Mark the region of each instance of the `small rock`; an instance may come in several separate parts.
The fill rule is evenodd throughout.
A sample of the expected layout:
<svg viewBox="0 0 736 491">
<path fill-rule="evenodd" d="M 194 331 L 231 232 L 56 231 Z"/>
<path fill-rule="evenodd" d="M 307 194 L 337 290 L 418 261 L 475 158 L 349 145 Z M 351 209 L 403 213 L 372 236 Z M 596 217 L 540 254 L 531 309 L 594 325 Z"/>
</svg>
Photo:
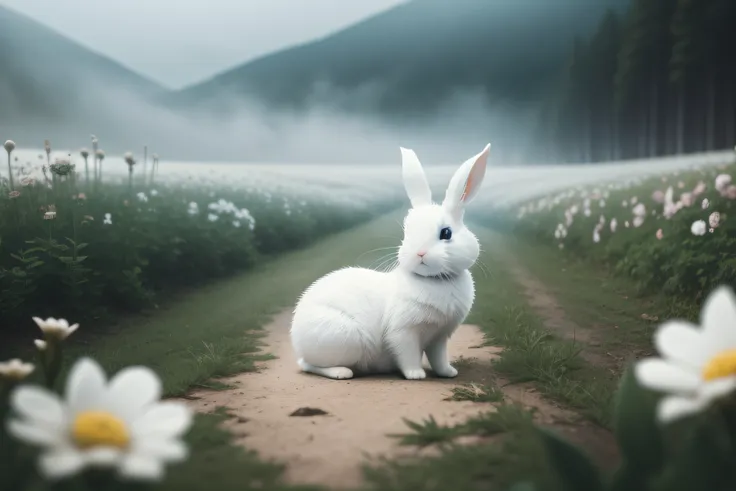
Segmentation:
<svg viewBox="0 0 736 491">
<path fill-rule="evenodd" d="M 329 414 L 324 410 L 317 408 L 303 407 L 296 410 L 289 415 L 290 416 L 310 417 L 312 416 L 325 415 Z"/>
</svg>

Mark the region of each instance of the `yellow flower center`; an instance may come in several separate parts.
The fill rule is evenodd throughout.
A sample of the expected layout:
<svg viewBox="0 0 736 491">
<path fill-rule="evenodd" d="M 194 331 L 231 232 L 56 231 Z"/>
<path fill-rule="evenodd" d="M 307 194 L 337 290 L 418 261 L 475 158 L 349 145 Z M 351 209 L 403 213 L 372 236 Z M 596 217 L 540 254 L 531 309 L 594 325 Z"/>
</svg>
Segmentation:
<svg viewBox="0 0 736 491">
<path fill-rule="evenodd" d="M 84 449 L 97 446 L 104 446 L 122 448 L 126 448 L 130 441 L 130 437 L 127 427 L 123 421 L 110 413 L 102 411 L 87 411 L 79 414 L 75 419 L 72 425 L 72 437 L 77 446 Z"/>
<path fill-rule="evenodd" d="M 703 376 L 704 380 L 708 381 L 729 376 L 736 375 L 736 349 L 732 349 L 730 350 L 722 351 L 708 361 L 703 370 Z"/>
</svg>

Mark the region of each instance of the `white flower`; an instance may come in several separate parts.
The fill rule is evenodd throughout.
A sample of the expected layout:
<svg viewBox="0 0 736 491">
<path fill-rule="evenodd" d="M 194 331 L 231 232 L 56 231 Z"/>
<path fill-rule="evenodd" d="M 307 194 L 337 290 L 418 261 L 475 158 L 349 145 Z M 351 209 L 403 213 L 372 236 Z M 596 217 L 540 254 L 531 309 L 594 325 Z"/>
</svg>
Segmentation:
<svg viewBox="0 0 736 491">
<path fill-rule="evenodd" d="M 599 243 L 601 239 L 599 229 L 600 228 L 596 227 L 593 232 L 593 242 L 595 243 Z"/>
<path fill-rule="evenodd" d="M 643 203 L 639 203 L 634 207 L 632 211 L 635 216 L 642 216 L 642 217 L 646 215 L 646 208 L 644 204 Z"/>
<path fill-rule="evenodd" d="M 709 200 L 706 198 L 704 198 L 701 205 L 702 209 L 704 209 L 704 210 L 708 208 L 710 204 Z"/>
<path fill-rule="evenodd" d="M 636 228 L 637 228 L 641 226 L 644 222 L 645 220 L 644 216 L 636 216 L 633 218 L 632 225 Z"/>
<path fill-rule="evenodd" d="M 188 450 L 180 438 L 188 429 L 192 421 L 192 412 L 185 404 L 177 402 L 159 402 L 161 394 L 161 383 L 156 374 L 146 367 L 128 367 L 117 373 L 108 383 L 104 371 L 96 362 L 88 358 L 82 358 L 71 368 L 66 384 L 65 401 L 43 387 L 21 386 L 11 394 L 11 405 L 20 418 L 9 421 L 8 429 L 16 438 L 45 448 L 39 459 L 40 471 L 48 478 L 61 478 L 75 474 L 87 466 L 115 467 L 122 478 L 160 480 L 164 473 L 164 463 L 185 460 Z"/>
<path fill-rule="evenodd" d="M 693 222 L 691 226 L 691 231 L 693 235 L 703 236 L 706 232 L 706 224 L 704 220 L 698 220 L 694 222 Z"/>
<path fill-rule="evenodd" d="M 44 340 L 38 339 L 34 339 L 34 344 L 39 351 L 45 351 L 47 347 L 47 342 Z"/>
<path fill-rule="evenodd" d="M 33 372 L 36 367 L 30 363 L 25 363 L 16 358 L 17 359 L 12 359 L 6 362 L 0 362 L 0 379 L 4 379 L 16 381 L 19 381 L 25 378 Z"/>
<path fill-rule="evenodd" d="M 138 192 L 137 195 L 138 199 L 143 202 L 148 202 L 148 198 L 144 192 Z"/>
<path fill-rule="evenodd" d="M 49 318 L 45 320 L 37 317 L 33 317 L 34 322 L 36 323 L 43 332 L 47 339 L 50 338 L 61 340 L 65 339 L 79 328 L 79 324 L 68 325 L 70 324 L 64 319 L 59 319 Z"/>
<path fill-rule="evenodd" d="M 156 196 L 158 195 L 158 191 L 156 189 L 152 189 L 150 192 L 151 196 Z"/>
<path fill-rule="evenodd" d="M 719 287 L 708 296 L 701 313 L 701 328 L 684 321 L 669 321 L 659 327 L 654 336 L 654 343 L 661 358 L 652 357 L 639 361 L 635 368 L 635 374 L 640 384 L 648 388 L 667 393 L 658 405 L 658 419 L 665 423 L 699 412 L 715 400 L 732 392 L 736 386 L 736 303 L 732 291 L 726 287 Z"/>
<path fill-rule="evenodd" d="M 680 201 L 683 205 L 684 206 L 689 207 L 693 205 L 694 203 L 694 197 L 692 193 L 686 193 L 688 192 L 681 194 Z"/>
<path fill-rule="evenodd" d="M 727 174 L 721 174 L 716 177 L 715 182 L 715 189 L 721 193 L 723 193 L 726 189 L 732 182 L 732 177 Z"/>
<path fill-rule="evenodd" d="M 232 223 L 235 228 L 239 228 L 241 225 L 241 224 L 238 220 L 234 220 Z"/>
<path fill-rule="evenodd" d="M 218 215 L 211 213 L 209 214 L 208 215 L 208 219 L 210 222 L 214 222 L 218 220 Z"/>
<path fill-rule="evenodd" d="M 720 223 L 720 213 L 718 212 L 713 212 L 709 217 L 709 224 L 712 229 L 714 229 L 718 227 Z"/>
<path fill-rule="evenodd" d="M 105 213 L 103 221 L 103 224 L 108 225 L 112 224 L 111 215 L 110 213 Z"/>
</svg>

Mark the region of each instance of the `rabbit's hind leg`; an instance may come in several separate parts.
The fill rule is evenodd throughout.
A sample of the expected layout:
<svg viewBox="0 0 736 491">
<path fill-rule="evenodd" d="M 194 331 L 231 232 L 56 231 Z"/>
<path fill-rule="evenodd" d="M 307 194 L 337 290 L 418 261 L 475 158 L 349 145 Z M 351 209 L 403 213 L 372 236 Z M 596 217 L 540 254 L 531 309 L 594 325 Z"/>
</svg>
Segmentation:
<svg viewBox="0 0 736 491">
<path fill-rule="evenodd" d="M 332 379 L 342 380 L 343 379 L 351 379 L 353 376 L 353 372 L 350 368 L 344 367 L 318 367 L 308 363 L 302 358 L 298 360 L 298 364 L 302 371 L 318 375 Z"/>
</svg>

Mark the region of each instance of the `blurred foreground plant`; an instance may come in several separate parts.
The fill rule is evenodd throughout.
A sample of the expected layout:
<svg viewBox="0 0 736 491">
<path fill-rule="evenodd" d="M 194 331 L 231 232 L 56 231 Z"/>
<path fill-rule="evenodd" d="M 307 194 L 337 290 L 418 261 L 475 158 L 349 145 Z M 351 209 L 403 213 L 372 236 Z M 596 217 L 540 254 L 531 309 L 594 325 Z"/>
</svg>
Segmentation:
<svg viewBox="0 0 736 491">
<path fill-rule="evenodd" d="M 562 490 L 567 491 L 724 491 L 736 489 L 736 354 L 736 299 L 730 289 L 722 286 L 710 294 L 703 307 L 700 328 L 682 321 L 669 321 L 660 326 L 653 339 L 661 357 L 640 360 L 624 374 L 620 385 L 614 410 L 614 429 L 622 460 L 616 472 L 610 477 L 604 476 L 581 450 L 549 430 L 538 428 L 539 435 L 546 449 L 549 462 L 559 478 Z M 536 490 L 532 483 L 520 483 L 517 489 Z M 652 390 L 667 394 L 661 398 Z"/>
<path fill-rule="evenodd" d="M 78 326 L 63 319 L 33 319 L 44 333 L 44 339 L 35 341 L 46 380 L 46 387 L 24 384 L 26 378 L 34 372 L 35 366 L 16 359 L 0 364 L 0 482 L 14 491 L 38 491 L 48 489 L 73 489 L 102 491 L 126 489 L 137 481 L 155 482 L 165 478 L 165 464 L 184 461 L 189 451 L 181 438 L 192 425 L 193 412 L 182 402 L 160 401 L 162 389 L 161 381 L 153 371 L 145 367 L 126 367 L 108 381 L 100 364 L 89 358 L 78 359 L 73 365 L 66 379 L 64 394 L 54 388 L 62 366 L 62 345 Z"/>
</svg>

